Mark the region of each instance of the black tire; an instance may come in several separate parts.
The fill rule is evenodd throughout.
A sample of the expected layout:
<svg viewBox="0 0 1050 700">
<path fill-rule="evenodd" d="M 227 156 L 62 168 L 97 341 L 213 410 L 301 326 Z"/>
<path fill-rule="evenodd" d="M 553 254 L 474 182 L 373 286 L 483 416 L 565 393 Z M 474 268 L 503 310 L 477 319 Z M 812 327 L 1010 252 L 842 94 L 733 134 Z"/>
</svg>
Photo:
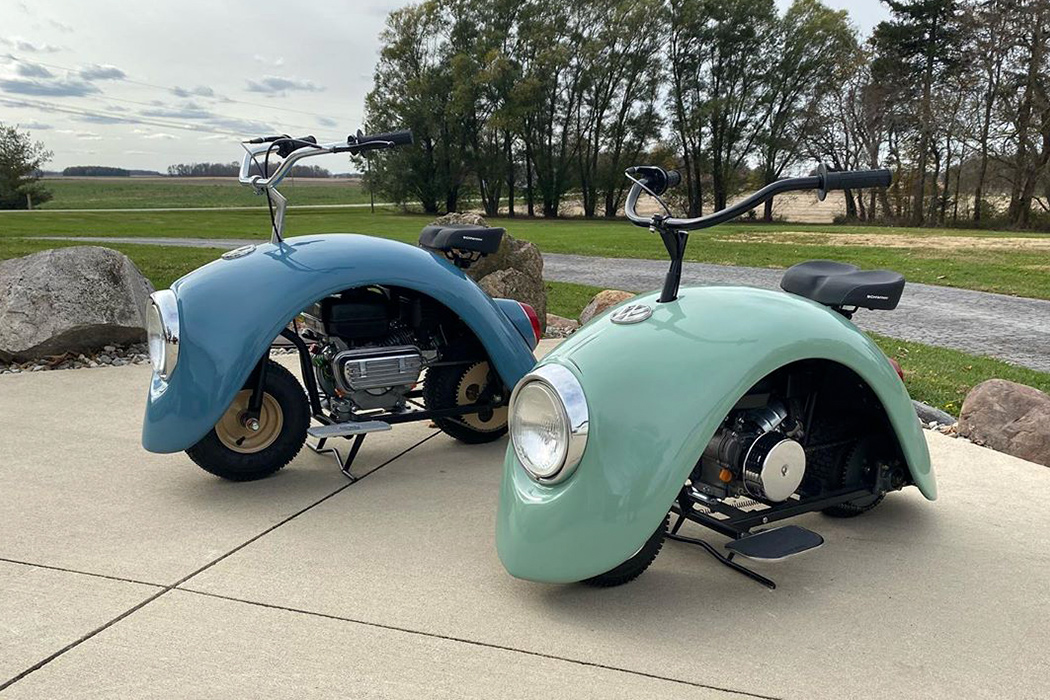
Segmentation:
<svg viewBox="0 0 1050 700">
<path fill-rule="evenodd" d="M 486 388 L 489 381 L 501 381 L 485 358 L 465 364 L 439 366 L 428 369 L 424 382 L 423 393 L 426 409 L 437 410 L 474 403 L 479 393 Z M 467 444 L 485 444 L 499 439 L 507 433 L 507 409 L 503 407 L 492 411 L 454 418 L 435 418 L 433 422 L 444 432 L 454 439 Z"/>
<path fill-rule="evenodd" d="M 641 549 L 626 561 L 607 572 L 583 581 L 586 585 L 605 588 L 626 584 L 641 575 L 652 563 L 661 550 L 669 524 L 669 514 L 659 527 L 643 545 Z"/>
<path fill-rule="evenodd" d="M 866 479 L 869 483 L 878 476 L 867 473 L 874 469 L 878 469 L 878 446 L 882 441 L 873 437 L 863 438 L 846 454 L 841 467 L 841 486 L 846 486 L 852 483 L 863 483 Z M 870 496 L 842 503 L 823 509 L 821 513 L 836 518 L 852 518 L 871 511 L 881 503 L 885 497 L 884 493 L 874 493 Z"/>
<path fill-rule="evenodd" d="M 239 448 L 231 435 L 228 421 L 236 421 L 238 402 L 251 393 L 247 385 L 238 395 L 219 423 L 203 438 L 185 452 L 195 463 L 209 473 L 231 481 L 252 481 L 272 475 L 288 464 L 298 453 L 304 444 L 310 420 L 309 406 L 302 386 L 292 373 L 272 360 L 268 360 L 264 389 L 263 439 L 256 447 L 242 441 Z M 256 434 L 247 439 L 256 440 Z M 275 411 L 279 411 L 279 417 L 275 418 Z M 267 425 L 273 426 L 267 431 Z"/>
</svg>

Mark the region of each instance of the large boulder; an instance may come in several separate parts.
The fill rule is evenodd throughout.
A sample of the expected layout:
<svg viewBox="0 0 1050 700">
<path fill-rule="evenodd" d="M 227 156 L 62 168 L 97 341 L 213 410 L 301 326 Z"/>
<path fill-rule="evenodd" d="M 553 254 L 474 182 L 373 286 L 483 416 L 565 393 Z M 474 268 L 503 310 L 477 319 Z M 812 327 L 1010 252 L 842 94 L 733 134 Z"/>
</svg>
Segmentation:
<svg viewBox="0 0 1050 700">
<path fill-rule="evenodd" d="M 485 276 L 477 283 L 491 297 L 517 300 L 529 304 L 538 314 L 541 325 L 541 331 L 545 330 L 546 324 L 546 299 L 543 281 L 516 269 L 502 269 Z"/>
<path fill-rule="evenodd" d="M 153 288 L 127 256 L 110 249 L 93 246 L 73 246 L 44 251 L 25 257 L 0 262 L 0 361 L 20 362 L 72 352 L 78 353 L 94 351 L 107 345 L 122 345 L 141 342 L 145 339 L 145 304 Z"/>
<path fill-rule="evenodd" d="M 533 244 L 505 234 L 496 253 L 484 257 L 464 271 L 492 296 L 514 299 L 529 304 L 537 312 L 542 328 L 546 327 L 546 290 L 543 280 L 543 258 L 538 248 Z M 440 225 L 466 224 L 488 226 L 484 218 L 474 213 L 450 213 L 435 220 L 433 224 Z M 484 284 L 485 280 L 496 273 L 514 271 L 520 275 L 502 275 Z M 495 294 L 489 289 L 504 289 L 506 293 Z"/>
<path fill-rule="evenodd" d="M 964 401 L 958 427 L 959 434 L 978 444 L 1030 461 L 1050 467 L 1050 396 L 1034 388 L 1001 379 L 993 379 L 984 382 L 973 388 Z"/>
<path fill-rule="evenodd" d="M 550 338 L 565 338 L 569 336 L 579 329 L 580 323 L 575 320 L 549 313 L 547 314 L 546 335 Z"/>
<path fill-rule="evenodd" d="M 617 290 L 605 290 L 595 295 L 581 313 L 579 321 L 581 325 L 585 324 L 608 309 L 634 297 L 633 293 Z"/>
</svg>

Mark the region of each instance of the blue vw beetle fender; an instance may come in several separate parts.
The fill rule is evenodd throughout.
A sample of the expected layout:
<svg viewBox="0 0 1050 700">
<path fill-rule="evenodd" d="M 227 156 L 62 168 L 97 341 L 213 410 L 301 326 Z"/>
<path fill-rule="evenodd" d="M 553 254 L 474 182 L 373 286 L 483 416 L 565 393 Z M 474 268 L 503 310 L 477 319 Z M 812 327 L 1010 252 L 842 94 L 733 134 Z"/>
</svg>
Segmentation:
<svg viewBox="0 0 1050 700">
<path fill-rule="evenodd" d="M 561 484 L 547 485 L 531 480 L 510 447 L 506 455 L 497 522 L 497 549 L 507 571 L 517 577 L 546 582 L 575 582 L 609 571 L 632 556 L 661 523 L 703 451 L 724 418 L 752 386 L 776 370 L 799 360 L 823 359 L 848 367 L 868 385 L 882 404 L 916 486 L 930 500 L 936 499 L 936 485 L 925 440 L 905 387 L 880 348 L 841 315 L 808 299 L 781 292 L 729 287 L 695 287 L 683 289 L 678 300 L 660 305 L 652 293 L 626 302 L 650 305 L 653 316 L 633 325 L 613 325 L 609 313 L 589 323 L 539 363 L 560 363 L 577 377 L 585 394 L 589 416 L 587 445 L 577 470 Z"/>
<path fill-rule="evenodd" d="M 408 288 L 430 296 L 456 313 L 479 339 L 505 385 L 512 388 L 533 365 L 534 337 L 529 319 L 515 302 L 499 305 L 460 270 L 446 260 L 418 247 L 386 239 L 354 234 L 329 234 L 288 238 L 281 245 L 261 244 L 244 256 L 213 261 L 176 281 L 172 286 L 178 300 L 180 336 L 178 362 L 168 382 L 155 375 L 151 382 L 141 442 L 148 451 L 166 453 L 187 449 L 203 438 L 221 417 L 275 337 L 301 311 L 316 300 L 349 288 L 379 284 Z"/>
</svg>

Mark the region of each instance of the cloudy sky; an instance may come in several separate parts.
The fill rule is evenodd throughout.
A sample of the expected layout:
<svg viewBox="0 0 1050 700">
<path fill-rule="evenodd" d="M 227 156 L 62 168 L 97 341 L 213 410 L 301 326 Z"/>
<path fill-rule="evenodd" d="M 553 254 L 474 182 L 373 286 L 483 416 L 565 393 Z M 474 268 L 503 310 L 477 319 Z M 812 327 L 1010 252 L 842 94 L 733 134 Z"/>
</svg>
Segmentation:
<svg viewBox="0 0 1050 700">
<path fill-rule="evenodd" d="M 90 163 L 164 171 L 171 163 L 239 160 L 238 136 L 275 132 L 311 133 L 332 142 L 359 128 L 378 50 L 378 37 L 387 13 L 407 0 L 355 0 L 343 3 L 302 0 L 292 3 L 263 0 L 180 0 L 176 2 L 117 0 L 0 0 L 0 122 L 21 124 L 56 153 L 51 168 Z M 865 33 L 887 13 L 875 0 L 824 0 L 829 6 L 848 9 L 855 24 Z M 317 165 L 343 170 L 345 160 L 332 156 L 332 163 L 317 159 Z"/>
</svg>

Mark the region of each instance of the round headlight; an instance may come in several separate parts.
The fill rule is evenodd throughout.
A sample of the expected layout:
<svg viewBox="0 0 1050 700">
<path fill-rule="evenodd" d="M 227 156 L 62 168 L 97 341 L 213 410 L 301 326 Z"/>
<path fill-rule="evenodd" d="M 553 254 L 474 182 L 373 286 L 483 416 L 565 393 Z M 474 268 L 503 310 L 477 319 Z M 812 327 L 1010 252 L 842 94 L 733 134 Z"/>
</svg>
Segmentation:
<svg viewBox="0 0 1050 700">
<path fill-rule="evenodd" d="M 168 380 L 177 365 L 179 346 L 179 320 L 177 298 L 172 290 L 162 290 L 153 293 L 147 305 L 146 314 L 146 325 L 148 349 L 153 370 L 161 379 Z"/>
<path fill-rule="evenodd" d="M 518 395 L 514 413 L 510 420 L 512 437 L 516 453 L 522 463 L 531 474 L 540 479 L 550 478 L 560 470 L 567 450 L 568 436 L 567 420 L 562 406 L 554 391 L 543 382 L 533 381 L 523 386 Z"/>
<path fill-rule="evenodd" d="M 568 478 L 580 462 L 586 442 L 588 427 L 588 414 L 582 388 L 572 373 L 562 365 L 544 365 L 522 379 L 512 396 L 509 417 L 511 442 L 518 460 L 531 476 L 542 483 L 556 483 Z"/>
</svg>

